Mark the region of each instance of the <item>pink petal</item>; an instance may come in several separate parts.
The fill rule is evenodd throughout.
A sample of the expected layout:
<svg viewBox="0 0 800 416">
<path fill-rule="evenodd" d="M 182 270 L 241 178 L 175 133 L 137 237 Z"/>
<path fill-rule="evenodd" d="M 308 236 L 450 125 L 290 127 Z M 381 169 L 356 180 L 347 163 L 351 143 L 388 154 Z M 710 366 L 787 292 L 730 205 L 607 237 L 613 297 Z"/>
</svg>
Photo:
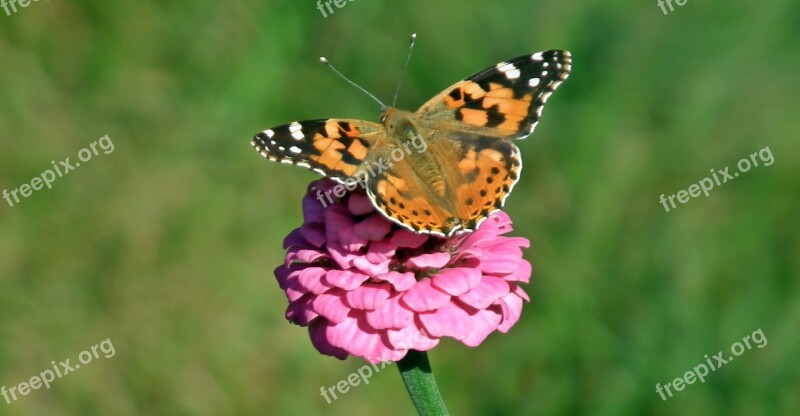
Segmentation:
<svg viewBox="0 0 800 416">
<path fill-rule="evenodd" d="M 389 298 L 391 291 L 391 286 L 387 284 L 378 285 L 372 284 L 366 284 L 346 294 L 347 303 L 353 308 L 371 310 L 376 309 L 383 305 L 385 301 Z"/>
<path fill-rule="evenodd" d="M 289 276 L 281 285 L 281 288 L 284 290 L 289 301 L 292 302 L 298 299 L 302 296 L 310 292 L 310 291 L 302 286 L 299 281 L 298 277 L 302 271 L 293 271 Z"/>
<path fill-rule="evenodd" d="M 341 269 L 347 269 L 353 266 L 353 262 L 359 255 L 348 250 L 344 247 L 338 242 L 329 242 L 327 245 L 328 252 L 331 257 L 337 264 Z"/>
<path fill-rule="evenodd" d="M 532 268 L 531 263 L 523 259 L 518 262 L 518 268 L 511 273 L 502 277 L 507 281 L 514 281 L 518 282 L 529 283 L 532 272 Z"/>
<path fill-rule="evenodd" d="M 382 342 L 378 333 L 361 326 L 357 317 L 350 316 L 345 318 L 343 322 L 334 325 L 328 328 L 327 337 L 331 345 L 344 349 L 349 353 L 356 356 L 363 356 L 375 350 L 378 343 Z"/>
<path fill-rule="evenodd" d="M 446 336 L 452 337 L 458 340 L 462 340 L 469 336 L 473 326 L 472 321 L 468 313 L 453 303 L 449 303 L 444 307 L 432 312 L 428 312 L 419 314 L 419 318 L 427 331 L 432 337 L 439 338 Z"/>
<path fill-rule="evenodd" d="M 412 288 L 407 291 L 402 293 L 402 302 L 412 310 L 418 312 L 428 311 L 441 308 L 451 302 L 451 296 L 444 292 L 432 286 L 430 278 L 424 278 L 415 284 Z"/>
<path fill-rule="evenodd" d="M 482 272 L 497 275 L 503 275 L 511 273 L 518 269 L 520 263 L 523 261 L 520 256 L 512 253 L 505 253 L 493 251 L 489 256 L 481 260 L 480 269 Z"/>
<path fill-rule="evenodd" d="M 355 234 L 367 240 L 377 241 L 383 239 L 391 230 L 392 225 L 390 221 L 386 219 L 381 213 L 376 213 L 355 225 Z"/>
<path fill-rule="evenodd" d="M 285 313 L 286 319 L 298 325 L 306 326 L 319 315 L 311 308 L 311 304 L 314 298 L 312 295 L 307 295 L 289 304 Z"/>
<path fill-rule="evenodd" d="M 530 302 L 530 298 L 526 292 L 519 286 L 515 284 L 511 283 L 513 284 L 510 284 L 511 288 L 511 292 L 515 294 L 525 301 L 526 302 Z"/>
<path fill-rule="evenodd" d="M 318 295 L 311 303 L 313 310 L 335 324 L 341 323 L 347 316 L 350 310 L 351 309 L 344 304 L 344 292 L 339 289 L 335 289 L 328 293 Z"/>
<path fill-rule="evenodd" d="M 387 240 L 374 241 L 376 242 L 371 243 L 366 256 L 368 260 L 372 263 L 377 264 L 390 259 L 395 255 L 396 251 L 396 246 Z"/>
<path fill-rule="evenodd" d="M 293 286 L 288 286 L 285 290 L 285 294 L 287 298 L 290 302 L 293 302 L 300 298 L 305 294 L 310 293 L 300 286 L 295 277 Z"/>
<path fill-rule="evenodd" d="M 395 290 L 401 292 L 406 291 L 415 285 L 416 281 L 415 277 L 413 273 L 409 272 L 402 273 L 394 271 L 390 271 L 380 275 L 376 278 L 390 283 L 394 286 Z"/>
<path fill-rule="evenodd" d="M 353 266 L 357 268 L 363 272 L 371 276 L 375 276 L 383 274 L 388 272 L 389 268 L 390 260 L 386 260 L 382 262 L 376 264 L 369 261 L 366 256 L 358 256 L 353 261 Z"/>
<path fill-rule="evenodd" d="M 402 359 L 407 354 L 407 350 L 393 350 L 386 346 L 380 342 L 372 353 L 365 354 L 364 357 L 370 364 L 377 364 L 383 362 L 396 362 Z"/>
<path fill-rule="evenodd" d="M 440 253 L 424 254 L 408 259 L 408 265 L 416 269 L 437 268 L 442 268 L 449 262 L 451 258 L 449 253 L 443 252 L 438 252 Z"/>
<path fill-rule="evenodd" d="M 328 257 L 325 254 L 318 250 L 304 249 L 295 251 L 295 258 L 300 261 L 304 263 L 311 263 L 320 259 Z"/>
<path fill-rule="evenodd" d="M 328 284 L 341 288 L 348 291 L 354 290 L 363 284 L 367 280 L 369 279 L 369 276 L 361 273 L 344 270 L 331 270 L 326 273 L 325 279 Z"/>
<path fill-rule="evenodd" d="M 519 319 L 521 315 L 523 303 L 523 299 L 514 293 L 512 293 L 501 299 L 500 304 L 502 307 L 502 312 L 503 318 L 497 329 L 502 333 L 506 333 Z"/>
<path fill-rule="evenodd" d="M 490 305 L 502 297 L 508 294 L 510 290 L 509 283 L 500 278 L 492 276 L 483 276 L 480 283 L 470 291 L 458 298 L 465 303 L 477 309 L 486 309 Z"/>
<path fill-rule="evenodd" d="M 387 330 L 387 336 L 393 348 L 405 350 L 412 349 L 419 351 L 427 351 L 438 345 L 439 339 L 432 339 L 425 334 L 415 323 L 398 330 Z"/>
<path fill-rule="evenodd" d="M 469 336 L 462 340 L 464 344 L 471 347 L 475 347 L 481 344 L 489 334 L 496 330 L 502 319 L 501 315 L 496 312 L 489 310 L 481 310 L 471 316 L 472 324 L 472 330 L 469 335 Z"/>
<path fill-rule="evenodd" d="M 405 327 L 411 324 L 414 316 L 413 312 L 402 305 L 399 301 L 401 295 L 397 294 L 395 296 L 388 299 L 378 308 L 374 310 L 366 311 L 365 316 L 367 321 L 370 326 L 376 329 L 401 328 Z"/>
<path fill-rule="evenodd" d="M 320 267 L 306 267 L 308 268 L 302 269 L 298 275 L 298 281 L 303 288 L 315 294 L 319 294 L 324 292 L 333 287 L 325 281 L 324 277 L 328 271 Z"/>
<path fill-rule="evenodd" d="M 338 237 L 339 241 L 346 250 L 353 252 L 357 252 L 365 247 L 369 241 L 357 235 L 354 227 L 348 227 L 343 229 L 339 232 Z"/>
<path fill-rule="evenodd" d="M 418 234 L 406 229 L 399 229 L 394 232 L 391 238 L 391 243 L 399 247 L 402 247 L 415 249 L 419 247 L 427 241 L 429 237 L 424 235 Z"/>
<path fill-rule="evenodd" d="M 471 268 L 453 268 L 449 269 L 444 269 L 432 277 L 432 285 L 453 296 L 459 296 L 469 291 L 481 282 L 482 273 L 479 270 Z"/>
<path fill-rule="evenodd" d="M 319 319 L 313 322 L 309 327 L 309 334 L 313 345 L 319 352 L 326 355 L 333 356 L 341 360 L 347 358 L 348 354 L 346 350 L 334 346 L 329 342 L 327 332 L 329 327 L 332 326 L 328 321 Z"/>
</svg>

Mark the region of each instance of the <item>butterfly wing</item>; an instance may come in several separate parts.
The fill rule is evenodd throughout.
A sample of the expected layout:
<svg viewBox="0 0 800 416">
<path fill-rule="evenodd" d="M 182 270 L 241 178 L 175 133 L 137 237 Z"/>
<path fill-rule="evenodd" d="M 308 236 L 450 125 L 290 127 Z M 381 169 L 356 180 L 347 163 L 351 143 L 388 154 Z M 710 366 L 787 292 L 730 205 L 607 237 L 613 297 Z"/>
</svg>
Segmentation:
<svg viewBox="0 0 800 416">
<path fill-rule="evenodd" d="M 521 162 L 518 149 L 511 141 L 473 135 L 466 133 L 438 131 L 428 134 L 427 145 L 424 151 L 418 153 L 410 152 L 403 158 L 397 158 L 368 182 L 367 192 L 374 205 L 395 222 L 416 232 L 445 236 L 450 236 L 458 232 L 474 230 L 490 213 L 500 208 L 519 176 Z M 375 155 L 389 153 L 376 149 Z"/>
<path fill-rule="evenodd" d="M 343 119 L 320 119 L 290 123 L 260 132 L 252 139 L 251 144 L 263 156 L 272 161 L 297 165 L 308 168 L 318 173 L 341 182 L 353 175 L 366 158 L 369 150 L 385 132 L 382 125 L 361 120 Z"/>
<path fill-rule="evenodd" d="M 571 56 L 568 51 L 548 50 L 518 57 L 498 64 L 477 73 L 449 87 L 418 109 L 415 115 L 421 122 L 435 123 L 439 128 L 484 136 L 517 139 L 530 135 L 538 122 L 545 102 L 556 88 L 568 77 L 571 69 Z"/>
<path fill-rule="evenodd" d="M 501 208 L 520 176 L 522 165 L 519 148 L 509 139 L 521 139 L 531 134 L 539 120 L 544 104 L 552 93 L 568 76 L 571 69 L 571 56 L 567 51 L 549 50 L 519 57 L 503 62 L 479 72 L 449 87 L 422 106 L 414 115 L 423 135 L 429 143 L 428 151 L 436 161 L 449 161 L 436 168 L 418 158 L 409 160 L 411 166 L 427 166 L 420 171 L 436 169 L 437 175 L 446 186 L 437 190 L 436 180 L 410 181 L 398 178 L 419 177 L 402 172 L 403 166 L 397 166 L 397 172 L 387 171 L 385 177 L 376 178 L 371 196 L 376 204 L 389 212 L 406 226 L 418 231 L 447 235 L 457 232 L 474 230 L 489 214 Z"/>
</svg>

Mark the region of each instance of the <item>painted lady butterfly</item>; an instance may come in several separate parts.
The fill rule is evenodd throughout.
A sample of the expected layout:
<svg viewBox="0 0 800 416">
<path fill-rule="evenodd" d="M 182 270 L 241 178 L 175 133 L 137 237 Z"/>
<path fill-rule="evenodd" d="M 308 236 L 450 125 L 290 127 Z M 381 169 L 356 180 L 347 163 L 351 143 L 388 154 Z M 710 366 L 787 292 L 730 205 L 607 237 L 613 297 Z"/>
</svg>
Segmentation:
<svg viewBox="0 0 800 416">
<path fill-rule="evenodd" d="M 269 160 L 303 166 L 339 182 L 352 185 L 358 177 L 375 207 L 393 221 L 416 232 L 449 237 L 457 232 L 474 230 L 490 213 L 501 208 L 519 177 L 522 165 L 519 148 L 512 141 L 531 135 L 540 118 L 544 103 L 571 71 L 571 57 L 568 51 L 548 50 L 511 59 L 481 71 L 447 88 L 413 113 L 385 106 L 378 123 L 352 119 L 325 119 L 295 122 L 259 132 L 252 140 L 252 145 Z M 426 152 L 409 152 L 408 142 L 424 139 Z M 404 145 L 406 151 L 403 158 L 390 158 L 390 153 Z"/>
</svg>

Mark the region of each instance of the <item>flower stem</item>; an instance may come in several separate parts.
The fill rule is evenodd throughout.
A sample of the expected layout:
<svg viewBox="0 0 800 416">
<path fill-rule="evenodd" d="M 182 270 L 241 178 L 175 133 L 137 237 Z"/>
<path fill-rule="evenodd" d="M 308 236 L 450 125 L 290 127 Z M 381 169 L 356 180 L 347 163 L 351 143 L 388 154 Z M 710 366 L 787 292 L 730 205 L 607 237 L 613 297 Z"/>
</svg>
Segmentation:
<svg viewBox="0 0 800 416">
<path fill-rule="evenodd" d="M 436 384 L 426 353 L 414 350 L 409 350 L 406 356 L 397 363 L 397 365 L 406 388 L 417 411 L 418 415 L 423 416 L 433 416 L 448 415 L 446 407 Z"/>
</svg>

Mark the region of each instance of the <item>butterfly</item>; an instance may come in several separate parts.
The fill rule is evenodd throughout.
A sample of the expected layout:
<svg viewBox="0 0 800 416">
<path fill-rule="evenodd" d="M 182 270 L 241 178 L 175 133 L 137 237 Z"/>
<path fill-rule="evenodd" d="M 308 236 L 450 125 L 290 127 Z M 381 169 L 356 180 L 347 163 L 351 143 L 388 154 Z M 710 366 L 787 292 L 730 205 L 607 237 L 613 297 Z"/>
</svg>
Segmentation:
<svg viewBox="0 0 800 416">
<path fill-rule="evenodd" d="M 472 231 L 491 213 L 501 208 L 520 176 L 522 162 L 519 149 L 513 141 L 531 135 L 539 120 L 545 102 L 571 71 L 571 55 L 567 51 L 547 50 L 514 58 L 497 64 L 454 84 L 435 96 L 413 113 L 392 107 L 384 107 L 378 123 L 354 119 L 323 119 L 293 122 L 262 131 L 252 139 L 252 146 L 269 160 L 302 166 L 339 182 L 339 189 L 333 188 L 334 194 L 317 195 L 324 205 L 360 184 L 376 208 L 392 221 L 415 232 L 448 237 L 457 233 Z"/>
</svg>

